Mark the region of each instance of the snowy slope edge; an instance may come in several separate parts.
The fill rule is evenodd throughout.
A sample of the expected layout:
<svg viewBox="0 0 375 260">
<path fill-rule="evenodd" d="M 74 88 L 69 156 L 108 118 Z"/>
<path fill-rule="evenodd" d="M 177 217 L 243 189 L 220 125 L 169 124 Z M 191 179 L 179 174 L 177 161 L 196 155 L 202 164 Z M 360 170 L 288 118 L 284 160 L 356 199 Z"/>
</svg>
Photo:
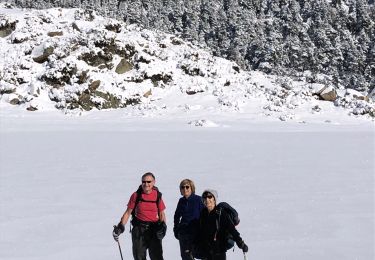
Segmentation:
<svg viewBox="0 0 375 260">
<path fill-rule="evenodd" d="M 361 115 L 373 119 L 375 114 L 373 95 L 367 96 L 354 90 L 337 88 L 312 82 L 307 76 L 305 81 L 293 81 L 292 79 L 266 75 L 259 72 L 244 72 L 233 62 L 213 56 L 207 51 L 198 48 L 172 35 L 143 29 L 133 25 L 129 26 L 119 21 L 98 16 L 94 12 L 75 9 L 24 10 L 8 8 L 4 4 L 0 4 L 0 39 L 2 47 L 0 51 L 0 106 L 12 104 L 31 111 L 60 109 L 64 111 L 77 110 L 110 109 L 134 106 L 138 109 L 153 109 L 159 101 L 172 96 L 177 99 L 175 103 L 194 97 L 194 101 L 210 99 L 210 106 L 219 111 L 226 110 L 245 112 L 254 109 L 255 103 L 263 115 L 276 117 L 282 120 L 292 119 L 297 107 L 318 114 L 326 100 L 331 101 L 337 107 L 342 107 L 342 113 Z M 180 105 L 184 109 L 189 109 L 184 105 Z"/>
</svg>

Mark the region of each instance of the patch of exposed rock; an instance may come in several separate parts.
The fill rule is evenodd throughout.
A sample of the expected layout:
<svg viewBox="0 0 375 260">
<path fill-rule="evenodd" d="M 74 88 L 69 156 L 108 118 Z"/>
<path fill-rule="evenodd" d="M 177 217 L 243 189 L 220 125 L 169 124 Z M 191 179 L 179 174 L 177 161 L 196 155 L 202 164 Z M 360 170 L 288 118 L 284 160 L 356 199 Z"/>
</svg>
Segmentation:
<svg viewBox="0 0 375 260">
<path fill-rule="evenodd" d="M 0 37 L 4 38 L 5 37 L 9 36 L 16 28 L 16 25 L 18 21 L 11 18 L 5 15 L 0 14 Z"/>
</svg>

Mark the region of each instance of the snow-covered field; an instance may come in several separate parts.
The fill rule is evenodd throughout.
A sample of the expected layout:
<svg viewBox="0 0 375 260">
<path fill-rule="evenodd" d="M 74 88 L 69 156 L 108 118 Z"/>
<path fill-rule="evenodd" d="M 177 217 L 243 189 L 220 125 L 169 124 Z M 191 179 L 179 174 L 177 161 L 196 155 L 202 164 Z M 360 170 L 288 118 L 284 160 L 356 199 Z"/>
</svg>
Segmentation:
<svg viewBox="0 0 375 260">
<path fill-rule="evenodd" d="M 172 233 L 172 219 L 179 196 L 178 184 L 183 178 L 190 178 L 196 182 L 198 194 L 206 188 L 218 189 L 220 200 L 230 202 L 239 212 L 241 220 L 239 230 L 250 249 L 246 259 L 275 260 L 374 260 L 374 207 L 375 138 L 373 93 L 362 93 L 340 87 L 336 90 L 321 83 L 308 83 L 309 74 L 301 81 L 239 70 L 235 63 L 216 57 L 173 36 L 144 30 L 95 15 L 82 10 L 57 9 L 45 10 L 21 10 L 0 5 L 0 173 L 0 260 L 97 260 L 120 259 L 118 248 L 112 237 L 112 226 L 118 223 L 131 194 L 139 185 L 141 175 L 148 170 L 154 172 L 167 206 L 168 233 L 163 243 L 166 260 L 179 260 L 179 246 Z M 120 240 L 125 260 L 132 259 L 128 224 Z M 244 259 L 238 248 L 228 254 L 228 260 Z M 132 98 L 137 98 L 138 105 L 122 107 Z"/>
<path fill-rule="evenodd" d="M 224 115 L 213 124 L 200 127 L 186 123 L 191 119 L 163 117 L 128 117 L 124 111 L 95 112 L 79 117 L 71 117 L 57 113 L 37 113 L 8 111 L 2 110 L 0 121 L 0 259 L 9 260 L 120 259 L 118 248 L 111 235 L 112 225 L 117 223 L 124 210 L 130 195 L 140 183 L 140 176 L 147 171 L 154 172 L 166 203 L 169 228 L 164 244 L 165 260 L 179 260 L 178 244 L 172 233 L 172 219 L 179 195 L 178 184 L 184 178 L 191 178 L 196 182 L 198 194 L 206 188 L 218 189 L 220 199 L 231 203 L 238 209 L 241 219 L 239 230 L 250 249 L 246 259 L 312 260 L 321 259 L 374 260 L 374 127 L 372 123 L 359 124 L 356 120 L 349 124 L 305 124 L 286 122 L 258 122 Z M 125 260 L 131 259 L 131 242 L 128 225 L 120 240 Z M 242 251 L 236 248 L 234 252 L 228 252 L 228 260 L 243 259 Z"/>
</svg>

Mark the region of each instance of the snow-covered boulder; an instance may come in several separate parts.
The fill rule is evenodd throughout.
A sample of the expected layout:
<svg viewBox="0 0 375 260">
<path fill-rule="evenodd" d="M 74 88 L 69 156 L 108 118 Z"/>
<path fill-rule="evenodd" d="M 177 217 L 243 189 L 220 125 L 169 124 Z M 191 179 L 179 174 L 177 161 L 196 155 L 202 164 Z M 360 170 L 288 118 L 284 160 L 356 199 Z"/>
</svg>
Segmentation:
<svg viewBox="0 0 375 260">
<path fill-rule="evenodd" d="M 352 111 L 349 113 L 356 115 L 368 115 L 372 117 L 375 117 L 375 106 L 374 102 L 360 92 L 357 91 L 352 89 L 346 89 L 343 95 L 338 97 L 336 101 L 335 100 L 335 105 L 350 109 Z"/>
<path fill-rule="evenodd" d="M 8 97 L 8 102 L 13 105 L 17 105 L 21 104 L 23 97 L 17 94 L 9 94 Z"/>
<path fill-rule="evenodd" d="M 6 15 L 0 14 L 0 37 L 6 37 L 10 35 L 16 28 L 17 20 L 10 17 Z"/>
<path fill-rule="evenodd" d="M 331 86 L 327 86 L 321 91 L 320 96 L 323 100 L 328 101 L 335 101 L 337 97 L 337 93 L 335 88 Z"/>
<path fill-rule="evenodd" d="M 34 101 L 29 102 L 29 105 L 26 109 L 29 111 L 34 111 L 38 110 L 39 106 L 38 102 L 33 100 Z"/>
<path fill-rule="evenodd" d="M 34 48 L 31 55 L 33 60 L 38 63 L 43 63 L 48 60 L 48 57 L 54 52 L 54 48 L 50 43 L 46 42 L 43 43 L 35 47 Z"/>
<path fill-rule="evenodd" d="M 324 84 L 320 84 L 316 83 L 310 86 L 312 93 L 318 96 L 323 100 L 328 101 L 335 101 L 337 97 L 337 93 L 336 89 L 332 86 L 328 86 Z"/>
<path fill-rule="evenodd" d="M 14 32 L 13 34 L 12 32 L 11 38 L 11 42 L 15 44 L 18 44 L 26 41 L 29 40 L 29 34 L 22 32 Z"/>
<path fill-rule="evenodd" d="M 0 95 L 3 94 L 8 94 L 12 93 L 16 91 L 16 86 L 13 84 L 11 84 L 1 79 L 0 80 Z"/>
<path fill-rule="evenodd" d="M 214 122 L 210 120 L 202 119 L 198 119 L 200 120 L 194 120 L 189 122 L 188 124 L 193 126 L 202 127 L 218 127 L 219 125 Z"/>
</svg>

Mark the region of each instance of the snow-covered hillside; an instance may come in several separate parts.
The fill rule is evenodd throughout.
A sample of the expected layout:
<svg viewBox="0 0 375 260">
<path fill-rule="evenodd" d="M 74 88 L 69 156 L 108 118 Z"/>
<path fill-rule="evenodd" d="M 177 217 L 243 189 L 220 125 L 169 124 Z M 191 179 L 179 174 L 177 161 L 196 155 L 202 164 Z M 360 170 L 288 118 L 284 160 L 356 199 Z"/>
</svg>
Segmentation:
<svg viewBox="0 0 375 260">
<path fill-rule="evenodd" d="M 23 10 L 12 8 L 3 3 L 0 6 L 0 107 L 4 110 L 17 105 L 21 110 L 38 111 L 55 110 L 59 109 L 67 113 L 81 114 L 86 111 L 108 109 L 126 108 L 127 113 L 131 115 L 167 114 L 171 115 L 200 114 L 239 114 L 246 117 L 257 118 L 266 118 L 304 122 L 324 117 L 324 121 L 331 121 L 348 115 L 373 120 L 375 114 L 373 97 L 364 95 L 356 91 L 316 83 L 309 72 L 305 72 L 305 81 L 300 81 L 268 75 L 256 71 L 249 72 L 241 70 L 238 65 L 233 62 L 213 56 L 207 50 L 203 50 L 170 34 L 142 29 L 134 25 L 128 26 L 124 23 L 97 15 L 93 12 L 75 9 Z"/>
</svg>

